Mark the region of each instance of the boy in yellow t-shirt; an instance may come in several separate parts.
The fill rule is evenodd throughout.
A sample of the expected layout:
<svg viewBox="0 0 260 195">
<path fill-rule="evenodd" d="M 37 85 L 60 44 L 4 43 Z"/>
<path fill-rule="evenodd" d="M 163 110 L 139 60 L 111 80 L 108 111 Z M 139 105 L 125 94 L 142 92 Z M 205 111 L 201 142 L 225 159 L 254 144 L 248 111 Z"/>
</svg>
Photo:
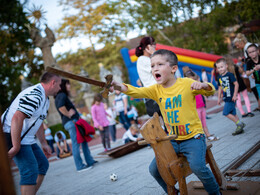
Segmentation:
<svg viewBox="0 0 260 195">
<path fill-rule="evenodd" d="M 113 81 L 112 86 L 121 86 L 121 91 L 126 94 L 135 98 L 147 98 L 155 100 L 159 106 L 169 135 L 175 134 L 179 135 L 177 139 L 171 141 L 176 153 L 183 153 L 186 157 L 193 172 L 201 181 L 209 194 L 220 194 L 219 187 L 212 172 L 207 168 L 205 159 L 206 151 L 206 145 L 205 138 L 201 122 L 197 114 L 195 97 L 198 93 L 206 96 L 214 94 L 215 90 L 214 86 L 209 83 L 201 83 L 188 78 L 175 78 L 175 73 L 178 68 L 178 60 L 176 55 L 172 52 L 168 50 L 157 50 L 151 57 L 151 65 L 152 73 L 157 83 L 148 87 L 137 88 L 127 84 L 123 84 Z M 162 187 L 167 194 L 167 186 L 161 177 L 158 171 L 155 158 L 149 166 L 149 170 L 152 175 Z"/>
</svg>

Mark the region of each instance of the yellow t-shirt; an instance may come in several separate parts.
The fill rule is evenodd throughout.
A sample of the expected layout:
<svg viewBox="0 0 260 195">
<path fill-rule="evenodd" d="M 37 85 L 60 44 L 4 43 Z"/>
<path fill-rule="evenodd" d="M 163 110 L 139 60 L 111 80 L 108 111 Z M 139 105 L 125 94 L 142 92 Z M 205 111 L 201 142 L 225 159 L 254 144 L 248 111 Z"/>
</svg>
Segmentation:
<svg viewBox="0 0 260 195">
<path fill-rule="evenodd" d="M 135 98 L 147 98 L 155 100 L 159 106 L 164 120 L 165 125 L 169 134 L 170 135 L 175 134 L 179 137 L 175 140 L 184 140 L 189 139 L 193 137 L 197 134 L 204 134 L 201 122 L 198 116 L 196 108 L 196 103 L 195 96 L 199 94 L 208 96 L 214 94 L 215 90 L 214 86 L 210 83 L 207 83 L 213 88 L 209 91 L 205 90 L 191 90 L 191 84 L 196 81 L 188 78 L 178 78 L 173 86 L 164 89 L 161 85 L 157 84 L 147 87 L 143 87 L 139 88 L 131 86 L 132 85 L 125 84 L 129 89 L 124 93 Z"/>
</svg>

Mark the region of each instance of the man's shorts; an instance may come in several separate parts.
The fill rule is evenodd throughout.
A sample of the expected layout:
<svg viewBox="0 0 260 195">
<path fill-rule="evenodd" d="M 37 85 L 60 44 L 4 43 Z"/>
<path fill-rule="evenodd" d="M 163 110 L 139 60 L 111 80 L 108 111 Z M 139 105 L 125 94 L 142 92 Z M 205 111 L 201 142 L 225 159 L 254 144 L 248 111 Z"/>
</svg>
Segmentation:
<svg viewBox="0 0 260 195">
<path fill-rule="evenodd" d="M 20 174 L 20 185 L 36 185 L 36 182 L 38 175 L 45 175 L 49 167 L 49 165 L 48 161 L 40 147 L 35 143 L 36 144 L 28 145 L 21 145 L 20 151 L 15 155 L 14 160 L 19 170 Z"/>
<path fill-rule="evenodd" d="M 232 102 L 234 101 L 230 102 L 225 102 L 224 108 L 223 111 L 223 115 L 226 116 L 229 114 L 231 114 L 235 116 L 236 114 L 236 110 L 235 105 L 236 107 L 236 102 Z"/>
</svg>

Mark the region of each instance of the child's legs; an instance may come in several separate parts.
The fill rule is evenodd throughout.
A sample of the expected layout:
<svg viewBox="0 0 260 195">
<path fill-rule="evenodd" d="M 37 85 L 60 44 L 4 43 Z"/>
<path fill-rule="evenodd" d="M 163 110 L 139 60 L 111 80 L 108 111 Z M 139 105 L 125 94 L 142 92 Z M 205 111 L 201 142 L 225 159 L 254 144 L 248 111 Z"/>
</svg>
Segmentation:
<svg viewBox="0 0 260 195">
<path fill-rule="evenodd" d="M 258 95 L 258 99 L 260 96 L 260 84 L 257 84 L 256 82 L 256 87 Z"/>
<path fill-rule="evenodd" d="M 198 114 L 201 121 L 204 132 L 208 138 L 210 135 L 210 134 L 207 127 L 206 122 L 206 111 L 205 107 L 200 107 L 202 108 L 197 108 Z"/>
<path fill-rule="evenodd" d="M 223 115 L 230 119 L 231 120 L 235 123 L 239 120 L 239 119 L 236 114 L 235 103 L 236 102 L 231 101 L 233 102 L 225 102 L 225 103 L 223 111 Z"/>
<path fill-rule="evenodd" d="M 241 99 L 241 95 L 242 94 L 238 93 L 237 98 L 238 98 L 236 102 L 236 104 L 241 114 L 242 115 L 246 114 L 245 113 L 242 107 Z"/>
<path fill-rule="evenodd" d="M 57 145 L 56 148 L 57 157 L 59 157 L 60 153 L 60 150 Z"/>
<path fill-rule="evenodd" d="M 111 148 L 110 143 L 109 131 L 109 127 L 107 126 L 105 127 L 104 128 L 104 135 L 105 133 L 104 137 L 106 146 L 106 148 Z"/>
<path fill-rule="evenodd" d="M 180 143 L 180 152 L 184 154 L 186 157 L 192 171 L 196 176 L 200 179 L 204 186 L 206 191 L 210 194 L 217 194 L 219 191 L 219 187 L 213 174 L 210 170 L 206 165 L 206 147 L 205 137 L 204 135 L 200 135 L 197 139 L 193 138 L 187 140 Z"/>
<path fill-rule="evenodd" d="M 106 149 L 105 138 L 105 134 L 104 129 L 103 131 L 99 131 L 100 133 L 102 144 L 105 149 Z"/>
<path fill-rule="evenodd" d="M 229 115 L 226 115 L 226 117 L 233 121 L 235 123 L 240 119 L 236 116 L 238 115 L 227 114 Z"/>
<path fill-rule="evenodd" d="M 109 130 L 112 140 L 113 141 L 115 142 L 116 140 L 115 127 L 115 125 L 110 125 L 108 126 Z"/>
<path fill-rule="evenodd" d="M 248 113 L 249 112 L 251 112 L 251 106 L 250 101 L 248 95 L 247 89 L 245 89 L 245 90 L 241 92 L 243 96 Z"/>
<path fill-rule="evenodd" d="M 202 114 L 201 111 L 202 113 L 202 108 L 197 108 L 197 112 L 200 119 L 202 122 Z"/>
<path fill-rule="evenodd" d="M 258 93 L 256 87 L 254 87 L 250 89 L 253 91 L 255 97 L 258 102 L 258 108 L 260 108 L 260 100 L 258 96 Z"/>
<path fill-rule="evenodd" d="M 202 125 L 204 132 L 208 138 L 210 135 L 210 134 L 207 127 L 206 120 L 206 111 L 205 107 L 203 107 L 201 113 L 201 119 Z"/>
</svg>

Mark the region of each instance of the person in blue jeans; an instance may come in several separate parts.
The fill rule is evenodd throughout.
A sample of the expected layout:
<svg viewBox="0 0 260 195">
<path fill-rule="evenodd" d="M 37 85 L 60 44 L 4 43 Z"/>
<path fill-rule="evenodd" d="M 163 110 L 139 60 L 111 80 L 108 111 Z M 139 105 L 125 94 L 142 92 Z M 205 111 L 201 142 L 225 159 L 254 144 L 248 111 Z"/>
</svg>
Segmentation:
<svg viewBox="0 0 260 195">
<path fill-rule="evenodd" d="M 117 90 L 115 90 L 115 98 L 113 104 L 115 108 L 118 115 L 119 115 L 119 119 L 120 123 L 124 125 L 125 130 L 128 130 L 131 125 L 129 118 L 127 117 L 128 107 L 128 102 L 127 95 L 124 94 Z"/>
<path fill-rule="evenodd" d="M 20 186 L 21 194 L 36 194 L 42 183 L 49 167 L 49 163 L 47 159 L 51 154 L 51 149 L 45 138 L 44 133 L 43 121 L 46 119 L 50 103 L 48 97 L 56 95 L 60 88 L 61 78 L 53 73 L 46 72 L 42 75 L 40 83 L 27 88 L 19 93 L 17 97 L 13 101 L 8 109 L 4 113 L 2 116 L 3 133 L 10 134 L 12 145 L 7 154 L 9 159 L 13 159 L 19 170 L 20 176 Z M 36 135 L 41 144 L 42 149 L 37 145 L 35 137 Z"/>
<path fill-rule="evenodd" d="M 198 134 L 198 135 L 190 139 L 183 141 L 178 141 L 172 140 L 171 143 L 173 146 L 176 153 L 183 153 L 189 163 L 189 165 L 193 173 L 200 179 L 202 183 L 206 183 L 208 185 L 204 185 L 206 191 L 209 192 L 214 191 L 218 191 L 218 185 L 217 185 L 215 180 L 211 179 L 215 177 L 206 165 L 206 147 L 205 135 L 203 134 Z M 167 194 L 167 185 L 161 177 L 156 164 L 156 160 L 155 157 L 151 163 L 150 162 L 149 171 L 150 173 Z M 216 195 L 219 193 L 215 193 Z"/>
<path fill-rule="evenodd" d="M 94 160 L 89 149 L 88 144 L 85 140 L 81 145 L 83 152 L 84 157 L 87 164 L 88 165 L 84 164 L 80 155 L 80 144 L 77 143 L 76 131 L 76 127 L 75 124 L 79 119 L 79 114 L 74 106 L 70 100 L 68 96 L 69 96 L 70 88 L 70 84 L 69 80 L 63 79 L 62 80 L 60 87 L 61 89 L 55 97 L 55 104 L 58 111 L 61 117 L 64 128 L 69 132 L 72 144 L 72 152 L 74 160 L 75 165 L 78 172 L 79 172 L 93 168 L 94 163 L 98 162 Z"/>
<path fill-rule="evenodd" d="M 152 74 L 158 84 L 150 85 L 152 86 L 138 88 L 128 84 L 124 84 L 113 81 L 111 86 L 116 86 L 121 88 L 121 92 L 134 98 L 145 98 L 154 100 L 158 105 L 162 114 L 165 126 L 169 135 L 177 135 L 176 140 L 171 141 L 176 153 L 182 152 L 187 159 L 192 171 L 202 182 L 208 194 L 220 195 L 221 193 L 217 182 L 213 174 L 206 165 L 205 157 L 206 155 L 206 146 L 204 133 L 201 122 L 198 116 L 196 108 L 196 101 L 195 96 L 199 94 L 208 96 L 214 94 L 215 90 L 214 86 L 209 83 L 202 83 L 189 78 L 176 78 L 175 73 L 178 68 L 178 59 L 175 53 L 168 50 L 160 49 L 153 53 L 151 57 L 151 68 Z M 158 170 L 155 160 L 153 160 L 149 167 L 149 170 L 151 174 L 161 186 L 167 194 L 167 188 L 165 183 Z M 174 192 L 178 192 L 176 188 Z"/>
</svg>

